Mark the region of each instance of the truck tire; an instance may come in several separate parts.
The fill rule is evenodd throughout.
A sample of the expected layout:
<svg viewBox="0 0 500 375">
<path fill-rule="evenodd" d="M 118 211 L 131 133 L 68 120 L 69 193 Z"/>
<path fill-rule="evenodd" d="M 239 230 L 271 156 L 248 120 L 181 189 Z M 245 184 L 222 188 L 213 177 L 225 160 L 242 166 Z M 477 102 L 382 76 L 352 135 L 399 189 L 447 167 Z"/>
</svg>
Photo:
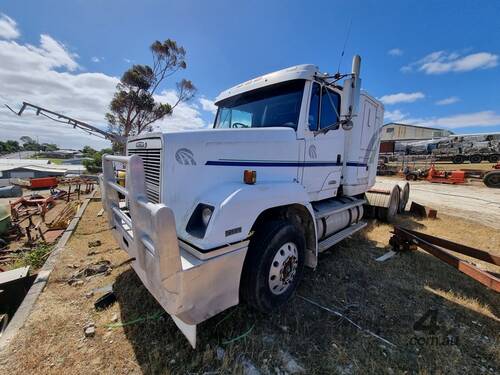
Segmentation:
<svg viewBox="0 0 500 375">
<path fill-rule="evenodd" d="M 287 302 L 296 289 L 302 277 L 305 259 L 305 239 L 302 231 L 292 224 L 284 220 L 265 222 L 251 238 L 247 255 L 244 263 L 240 287 L 240 297 L 251 306 L 265 313 L 269 313 Z"/>
<path fill-rule="evenodd" d="M 460 164 L 464 163 L 465 159 L 463 155 L 455 155 L 452 160 L 453 163 L 456 164 Z"/>
<path fill-rule="evenodd" d="M 469 159 L 471 163 L 481 163 L 482 159 L 482 156 L 478 154 L 474 154 L 476 155 L 471 155 Z"/>
<path fill-rule="evenodd" d="M 490 188 L 500 188 L 500 171 L 490 171 L 483 177 L 483 181 L 486 186 Z"/>
<path fill-rule="evenodd" d="M 493 154 L 488 157 L 489 162 L 492 163 L 498 163 L 498 162 L 500 159 L 500 155 L 497 154 Z"/>
<path fill-rule="evenodd" d="M 418 178 L 418 176 L 416 172 L 411 172 L 409 173 L 405 176 L 405 179 L 408 181 L 416 181 Z"/>
</svg>

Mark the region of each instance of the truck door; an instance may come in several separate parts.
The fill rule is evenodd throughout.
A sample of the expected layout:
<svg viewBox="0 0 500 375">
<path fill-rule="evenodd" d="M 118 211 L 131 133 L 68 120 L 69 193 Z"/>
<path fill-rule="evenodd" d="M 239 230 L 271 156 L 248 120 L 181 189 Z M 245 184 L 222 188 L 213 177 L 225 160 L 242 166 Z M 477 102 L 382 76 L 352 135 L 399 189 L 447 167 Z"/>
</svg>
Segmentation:
<svg viewBox="0 0 500 375">
<path fill-rule="evenodd" d="M 339 125 L 325 133 L 318 133 L 318 131 L 338 122 L 340 110 L 340 95 L 327 87 L 314 82 L 311 86 L 311 91 L 308 115 L 308 123 L 304 132 L 305 144 L 304 160 L 302 164 L 303 171 L 302 176 L 302 183 L 305 187 L 312 201 L 319 200 L 335 196 L 340 185 L 344 150 L 344 131 Z"/>
</svg>

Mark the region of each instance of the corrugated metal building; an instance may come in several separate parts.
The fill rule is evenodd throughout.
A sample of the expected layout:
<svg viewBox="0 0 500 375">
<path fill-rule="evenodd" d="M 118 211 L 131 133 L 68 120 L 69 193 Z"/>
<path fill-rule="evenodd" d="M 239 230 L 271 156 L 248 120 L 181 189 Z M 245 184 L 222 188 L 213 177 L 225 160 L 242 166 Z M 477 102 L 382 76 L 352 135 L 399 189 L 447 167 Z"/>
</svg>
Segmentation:
<svg viewBox="0 0 500 375">
<path fill-rule="evenodd" d="M 25 179 L 47 177 L 53 177 L 62 176 L 70 174 L 81 174 L 87 171 L 84 166 L 80 164 L 76 165 L 62 165 L 50 164 L 49 160 L 21 159 L 0 159 L 0 186 L 5 186 L 10 184 L 11 180 L 20 179 Z"/>
<path fill-rule="evenodd" d="M 53 168 L 42 166 L 0 166 L 0 179 L 20 178 L 22 179 L 61 176 L 65 174 L 66 170 L 58 168 Z"/>
<path fill-rule="evenodd" d="M 383 126 L 382 130 L 381 139 L 382 141 L 393 140 L 422 140 L 442 137 L 446 137 L 453 134 L 451 131 L 443 129 L 427 127 L 418 126 L 399 123 L 388 123 Z"/>
<path fill-rule="evenodd" d="M 398 123 L 388 123 L 383 126 L 381 133 L 380 153 L 393 153 L 395 149 L 395 143 L 399 141 L 406 141 L 427 140 L 437 138 L 446 137 L 455 133 L 445 129 L 434 128 Z"/>
</svg>

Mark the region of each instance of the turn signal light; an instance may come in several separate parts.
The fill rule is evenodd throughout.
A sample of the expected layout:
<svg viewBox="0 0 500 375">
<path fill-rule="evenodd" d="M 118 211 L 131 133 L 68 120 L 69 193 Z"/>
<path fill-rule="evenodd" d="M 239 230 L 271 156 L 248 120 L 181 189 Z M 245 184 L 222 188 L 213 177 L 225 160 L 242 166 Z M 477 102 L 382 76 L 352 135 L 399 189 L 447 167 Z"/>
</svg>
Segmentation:
<svg viewBox="0 0 500 375">
<path fill-rule="evenodd" d="M 245 170 L 244 173 L 244 183 L 247 184 L 255 184 L 256 182 L 256 171 L 252 170 Z"/>
</svg>

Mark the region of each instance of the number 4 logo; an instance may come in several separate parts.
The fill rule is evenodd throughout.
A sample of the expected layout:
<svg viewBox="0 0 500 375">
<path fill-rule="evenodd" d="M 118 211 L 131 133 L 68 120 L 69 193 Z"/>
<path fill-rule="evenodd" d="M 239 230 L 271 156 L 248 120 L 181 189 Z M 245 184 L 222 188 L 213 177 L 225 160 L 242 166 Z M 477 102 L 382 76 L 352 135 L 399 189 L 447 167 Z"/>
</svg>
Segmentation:
<svg viewBox="0 0 500 375">
<path fill-rule="evenodd" d="M 439 329 L 439 325 L 438 327 L 437 320 L 438 310 L 435 308 L 431 308 L 419 319 L 414 323 L 413 329 L 416 331 L 426 331 L 431 334 L 435 334 Z M 428 320 L 429 320 L 429 324 L 423 324 Z"/>
</svg>

